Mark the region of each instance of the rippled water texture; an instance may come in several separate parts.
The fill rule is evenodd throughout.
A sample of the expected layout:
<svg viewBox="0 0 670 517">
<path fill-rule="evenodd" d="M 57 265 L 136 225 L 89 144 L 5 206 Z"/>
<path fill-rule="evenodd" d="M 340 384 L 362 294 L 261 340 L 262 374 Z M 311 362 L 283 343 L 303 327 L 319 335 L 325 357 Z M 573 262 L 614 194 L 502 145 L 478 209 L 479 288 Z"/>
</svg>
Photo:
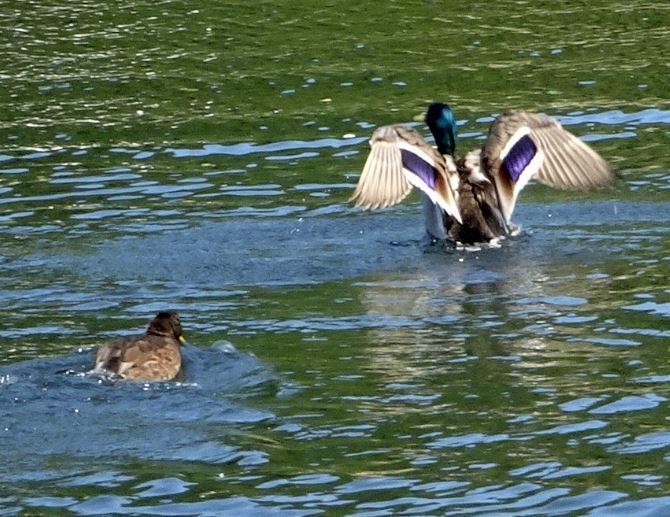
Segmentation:
<svg viewBox="0 0 670 517">
<path fill-rule="evenodd" d="M 25 0 L 2 8 L 0 157 L 0 514 L 59 514 L 264 515 L 358 514 L 669 515 L 670 438 L 669 269 L 670 200 L 668 71 L 670 8 L 661 2 L 599 0 L 574 7 L 558 3 L 284 2 L 78 2 Z M 497 248 L 466 250 L 426 246 L 418 197 L 379 213 L 362 213 L 346 203 L 365 158 L 369 135 L 376 125 L 405 121 L 426 132 L 416 118 L 432 99 L 451 102 L 459 119 L 460 151 L 478 146 L 494 116 L 509 106 L 551 114 L 606 156 L 622 177 L 615 190 L 586 194 L 564 193 L 533 184 L 523 192 L 514 219 L 525 231 Z M 183 377 L 170 383 L 123 383 L 89 374 L 96 345 L 110 338 L 140 331 L 158 310 L 179 310 L 188 340 Z"/>
</svg>

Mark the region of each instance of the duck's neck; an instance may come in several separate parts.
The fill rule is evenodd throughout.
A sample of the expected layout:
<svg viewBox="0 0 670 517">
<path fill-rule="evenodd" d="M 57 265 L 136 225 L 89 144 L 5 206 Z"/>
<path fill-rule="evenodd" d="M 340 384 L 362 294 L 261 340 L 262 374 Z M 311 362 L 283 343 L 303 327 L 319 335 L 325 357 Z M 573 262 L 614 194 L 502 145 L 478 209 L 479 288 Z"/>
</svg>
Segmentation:
<svg viewBox="0 0 670 517">
<path fill-rule="evenodd" d="M 439 152 L 444 154 L 453 156 L 455 152 L 457 133 L 456 119 L 452 111 L 448 105 L 439 103 L 434 103 L 429 108 L 425 120 L 433 135 Z"/>
<path fill-rule="evenodd" d="M 173 335 L 173 331 L 170 329 L 164 327 L 159 323 L 154 320 L 150 324 L 146 332 L 147 334 L 152 335 L 161 336 L 165 336 L 169 337 Z"/>
</svg>

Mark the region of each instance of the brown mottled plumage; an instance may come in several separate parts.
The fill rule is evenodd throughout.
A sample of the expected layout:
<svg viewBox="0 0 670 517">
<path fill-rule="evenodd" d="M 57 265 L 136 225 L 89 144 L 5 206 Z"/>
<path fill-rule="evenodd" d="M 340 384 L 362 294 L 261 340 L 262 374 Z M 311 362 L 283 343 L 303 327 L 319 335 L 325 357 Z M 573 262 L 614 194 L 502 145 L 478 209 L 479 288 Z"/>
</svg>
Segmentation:
<svg viewBox="0 0 670 517">
<path fill-rule="evenodd" d="M 484 181 L 474 181 L 470 170 L 466 164 L 467 156 L 458 160 L 455 165 L 458 172 L 459 182 L 457 190 L 458 194 L 459 206 L 462 222 L 451 219 L 444 218 L 443 222 L 448 236 L 452 241 L 465 243 L 488 242 L 495 238 L 508 232 L 508 226 L 498 208 L 498 196 L 493 183 Z"/>
<path fill-rule="evenodd" d="M 181 357 L 180 344 L 184 342 L 180 320 L 177 312 L 159 312 L 155 318 L 151 321 L 145 334 L 117 339 L 101 345 L 96 355 L 95 370 L 108 370 L 128 380 L 157 381 L 173 380 L 181 370 Z"/>
<path fill-rule="evenodd" d="M 422 193 L 426 228 L 431 237 L 465 243 L 488 242 L 498 237 L 508 235 L 514 228 L 511 217 L 519 193 L 531 178 L 554 188 L 584 190 L 611 185 L 616 178 L 604 159 L 580 139 L 567 131 L 557 121 L 533 113 L 512 111 L 499 116 L 492 125 L 482 148 L 471 151 L 459 159 L 454 158 L 456 128 L 455 119 L 448 105 L 438 103 L 430 105 L 426 119 L 439 149 L 431 147 L 416 130 L 402 125 L 383 126 L 375 130 L 370 141 L 371 150 L 351 200 L 364 209 L 384 208 L 398 203 L 406 197 L 415 185 Z"/>
</svg>

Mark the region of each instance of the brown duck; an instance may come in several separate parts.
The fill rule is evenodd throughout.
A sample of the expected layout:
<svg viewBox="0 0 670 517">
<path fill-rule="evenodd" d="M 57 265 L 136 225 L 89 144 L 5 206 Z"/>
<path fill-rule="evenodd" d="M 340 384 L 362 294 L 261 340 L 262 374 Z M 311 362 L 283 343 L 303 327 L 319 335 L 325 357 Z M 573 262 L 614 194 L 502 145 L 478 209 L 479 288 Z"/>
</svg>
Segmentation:
<svg viewBox="0 0 670 517">
<path fill-rule="evenodd" d="M 520 111 L 504 113 L 495 120 L 481 149 L 477 149 L 456 160 L 455 153 L 457 129 L 454 114 L 447 104 L 435 103 L 428 108 L 425 120 L 435 139 L 437 149 L 428 144 L 419 132 L 412 128 L 400 124 L 381 127 L 375 130 L 370 141 L 371 150 L 351 200 L 364 209 L 384 208 L 401 202 L 415 186 L 421 191 L 427 232 L 432 239 L 448 239 L 466 244 L 491 241 L 509 234 L 515 229 L 511 217 L 518 195 L 531 178 L 554 188 L 585 190 L 613 184 L 615 176 L 601 156 L 577 137 L 567 131 L 556 121 L 541 115 Z"/>
<path fill-rule="evenodd" d="M 101 345 L 97 353 L 95 364 L 95 370 L 107 370 L 116 374 L 125 379 L 147 381 L 163 381 L 175 379 L 181 368 L 181 357 L 180 344 L 185 342 L 179 317 L 176 312 L 159 312 L 149 325 L 145 334 L 117 339 Z"/>
</svg>

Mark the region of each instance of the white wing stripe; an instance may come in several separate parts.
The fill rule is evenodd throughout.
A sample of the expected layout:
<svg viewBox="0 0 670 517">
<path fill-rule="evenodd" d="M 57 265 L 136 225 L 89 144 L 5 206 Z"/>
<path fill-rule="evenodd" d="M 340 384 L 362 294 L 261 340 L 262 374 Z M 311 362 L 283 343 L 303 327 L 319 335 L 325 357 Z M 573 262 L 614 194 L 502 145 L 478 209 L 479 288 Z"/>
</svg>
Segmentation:
<svg viewBox="0 0 670 517">
<path fill-rule="evenodd" d="M 503 148 L 500 154 L 500 160 L 504 159 L 511 150 L 517 143 L 521 138 L 531 133 L 530 127 L 525 126 L 521 126 L 507 142 Z"/>
<path fill-rule="evenodd" d="M 428 196 L 433 203 L 441 207 L 446 212 L 460 221 L 460 214 L 456 213 L 436 191 L 431 188 L 413 172 L 407 169 L 403 168 L 403 173 L 410 184 L 419 189 Z"/>
<path fill-rule="evenodd" d="M 514 190 L 514 195 L 515 201 L 519 193 L 525 186 L 528 182 L 537 172 L 541 166 L 544 160 L 544 154 L 539 148 L 537 153 L 524 169 L 520 175 L 515 185 Z"/>
<path fill-rule="evenodd" d="M 417 147 L 401 140 L 399 140 L 397 144 L 397 148 L 403 149 L 412 153 L 416 155 L 423 160 L 429 164 L 434 168 L 436 167 L 434 160 L 423 151 Z"/>
</svg>

